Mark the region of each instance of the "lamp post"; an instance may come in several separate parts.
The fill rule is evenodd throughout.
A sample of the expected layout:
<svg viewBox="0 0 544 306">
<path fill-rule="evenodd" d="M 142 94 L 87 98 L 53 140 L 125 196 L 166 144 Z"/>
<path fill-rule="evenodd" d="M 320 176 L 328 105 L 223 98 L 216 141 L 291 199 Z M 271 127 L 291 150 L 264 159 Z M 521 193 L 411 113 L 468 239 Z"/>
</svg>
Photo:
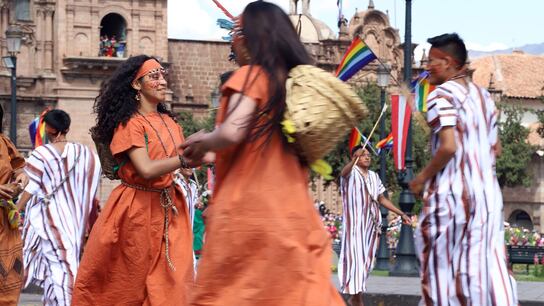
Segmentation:
<svg viewBox="0 0 544 306">
<path fill-rule="evenodd" d="M 16 147 L 17 145 L 17 127 L 16 123 L 17 113 L 17 106 L 16 87 L 17 81 L 16 77 L 17 59 L 17 53 L 19 52 L 23 35 L 23 33 L 19 26 L 15 25 L 10 25 L 6 31 L 7 48 L 10 56 L 3 58 L 4 63 L 7 68 L 11 69 L 11 102 L 10 106 L 11 110 L 10 135 L 11 140 Z"/>
<path fill-rule="evenodd" d="M 418 266 L 415 254 L 415 247 L 412 227 L 409 225 L 402 224 L 398 245 L 396 251 L 396 264 L 390 272 L 391 276 L 419 276 Z M 398 175 L 399 184 L 402 188 L 399 199 L 399 206 L 404 213 L 410 215 L 415 203 L 415 198 L 409 189 L 408 184 L 414 177 L 413 169 L 412 146 L 412 125 L 410 120 L 409 126 L 405 159 L 406 169 Z M 406 4 L 405 32 L 404 55 L 404 82 L 409 85 L 412 77 L 412 57 L 411 26 L 412 0 L 405 0 Z"/>
<path fill-rule="evenodd" d="M 389 252 L 387 244 L 387 228 L 388 224 L 387 220 L 388 210 L 384 207 L 380 205 L 380 211 L 382 218 L 381 237 L 380 235 L 379 246 L 377 252 L 377 259 L 375 269 L 378 270 L 389 270 Z M 384 109 L 386 94 L 386 89 L 389 84 L 389 76 L 390 70 L 389 65 L 384 64 L 379 66 L 377 73 L 377 83 L 381 90 L 380 98 L 381 102 L 381 109 Z M 380 150 L 380 178 L 383 184 L 386 185 L 386 161 L 385 150 Z M 385 124 L 385 116 L 382 116 L 380 122 L 380 139 L 384 139 L 386 137 Z M 383 195 L 387 197 L 387 192 Z"/>
<path fill-rule="evenodd" d="M 214 110 L 215 109 L 219 107 L 219 101 L 220 95 L 219 90 L 218 88 L 214 88 L 211 93 L 211 106 Z"/>
</svg>

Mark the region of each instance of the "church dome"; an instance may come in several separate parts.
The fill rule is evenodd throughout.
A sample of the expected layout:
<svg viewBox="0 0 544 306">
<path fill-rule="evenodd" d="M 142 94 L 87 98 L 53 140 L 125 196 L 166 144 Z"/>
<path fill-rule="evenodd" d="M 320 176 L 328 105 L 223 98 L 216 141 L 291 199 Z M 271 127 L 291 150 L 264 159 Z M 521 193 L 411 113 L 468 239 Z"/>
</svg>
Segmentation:
<svg viewBox="0 0 544 306">
<path fill-rule="evenodd" d="M 300 32 L 300 37 L 302 42 L 307 43 L 317 43 L 322 40 L 331 39 L 335 39 L 335 35 L 333 31 L 323 22 L 310 16 L 301 14 L 299 15 L 291 15 L 289 16 L 296 30 Z"/>
</svg>

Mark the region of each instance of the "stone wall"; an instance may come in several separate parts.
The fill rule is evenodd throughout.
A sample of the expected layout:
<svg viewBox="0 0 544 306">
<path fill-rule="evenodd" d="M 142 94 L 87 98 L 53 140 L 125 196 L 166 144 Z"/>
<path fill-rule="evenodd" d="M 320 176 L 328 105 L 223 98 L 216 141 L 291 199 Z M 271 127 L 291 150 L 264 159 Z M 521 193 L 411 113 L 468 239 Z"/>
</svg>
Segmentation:
<svg viewBox="0 0 544 306">
<path fill-rule="evenodd" d="M 205 116 L 211 101 L 211 94 L 219 85 L 219 75 L 225 72 L 236 69 L 234 63 L 228 61 L 228 56 L 230 52 L 230 44 L 226 42 L 216 41 L 202 41 L 169 39 L 168 56 L 171 64 L 169 77 L 170 87 L 173 91 L 173 107 L 176 109 L 193 111 L 198 116 Z"/>
</svg>

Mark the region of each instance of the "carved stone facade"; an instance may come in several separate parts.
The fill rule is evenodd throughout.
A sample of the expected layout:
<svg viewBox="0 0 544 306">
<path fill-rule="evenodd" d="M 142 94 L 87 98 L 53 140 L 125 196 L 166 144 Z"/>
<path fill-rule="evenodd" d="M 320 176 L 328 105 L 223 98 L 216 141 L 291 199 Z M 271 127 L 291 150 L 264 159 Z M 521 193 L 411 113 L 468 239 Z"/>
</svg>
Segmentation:
<svg viewBox="0 0 544 306">
<path fill-rule="evenodd" d="M 9 24 L 17 24 L 23 29 L 24 35 L 20 52 L 17 56 L 18 61 L 17 74 L 17 121 L 18 147 L 23 151 L 30 150 L 31 144 L 28 133 L 28 125 L 48 105 L 66 110 L 73 117 L 69 138 L 82 143 L 93 146 L 88 131 L 93 124 L 92 107 L 100 85 L 125 58 L 99 56 L 101 34 L 106 26 L 123 36 L 118 39 L 126 39 L 126 50 L 123 57 L 145 53 L 156 56 L 168 62 L 167 17 L 167 0 L 119 0 L 115 1 L 99 0 L 13 0 L 0 2 L 0 52 L 2 56 L 7 56 L 5 32 Z M 4 133 L 9 134 L 10 71 L 3 67 L 0 70 L 0 100 L 5 112 L 3 123 Z M 103 200 L 109 193 L 112 185 L 104 181 L 101 191 Z M 105 16 L 115 16 L 120 24 L 104 24 Z"/>
</svg>

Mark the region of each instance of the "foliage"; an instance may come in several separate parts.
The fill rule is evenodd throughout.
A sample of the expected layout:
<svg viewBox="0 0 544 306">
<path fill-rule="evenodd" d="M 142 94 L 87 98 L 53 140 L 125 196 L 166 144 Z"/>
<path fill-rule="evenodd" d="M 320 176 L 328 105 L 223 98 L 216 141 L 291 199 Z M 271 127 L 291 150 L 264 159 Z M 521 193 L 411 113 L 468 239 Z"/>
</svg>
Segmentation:
<svg viewBox="0 0 544 306">
<path fill-rule="evenodd" d="M 540 136 L 540 137 L 544 138 L 544 110 L 539 110 L 535 111 L 535 115 L 536 114 L 538 118 L 538 123 L 539 121 L 540 125 L 537 130 L 537 131 Z M 544 104 L 544 99 L 543 102 Z"/>
<path fill-rule="evenodd" d="M 527 141 L 529 130 L 521 125 L 521 120 L 524 110 L 519 107 L 502 105 L 501 110 L 505 120 L 500 123 L 500 130 L 499 135 L 502 146 L 502 152 L 497 161 L 496 170 L 500 186 L 514 187 L 521 185 L 526 187 L 530 186 L 532 179 L 532 172 L 529 166 L 534 149 Z"/>
<path fill-rule="evenodd" d="M 216 111 L 211 112 L 207 117 L 200 119 L 194 118 L 193 114 L 186 111 L 182 111 L 176 115 L 178 122 L 182 127 L 185 138 L 201 130 L 211 131 L 215 124 Z M 207 179 L 206 173 L 207 167 L 201 167 L 195 171 L 197 179 L 201 186 L 203 186 Z"/>
<path fill-rule="evenodd" d="M 358 89 L 358 93 L 362 100 L 368 108 L 369 114 L 358 126 L 361 132 L 367 137 L 381 112 L 380 95 L 380 88 L 374 84 L 369 84 Z M 430 154 L 428 142 L 428 136 L 421 125 L 421 121 L 414 120 L 413 129 L 413 146 L 414 168 L 414 175 L 427 163 L 430 158 Z M 333 176 L 338 178 L 343 166 L 349 162 L 350 158 L 348 150 L 349 134 L 344 137 L 344 138 L 324 159 L 333 167 Z M 395 203 L 400 189 L 397 180 L 397 171 L 395 170 L 392 152 L 387 152 L 386 159 L 386 187 L 389 191 L 389 195 Z M 389 107 L 384 115 L 386 123 L 386 135 L 391 132 L 391 108 Z M 374 146 L 380 139 L 380 130 L 379 125 L 370 140 Z M 373 161 L 372 170 L 379 173 L 379 156 L 373 156 Z M 389 96 L 386 102 L 390 106 Z M 338 179 L 333 182 L 339 184 Z M 416 212 L 420 209 L 416 208 Z"/>
</svg>

